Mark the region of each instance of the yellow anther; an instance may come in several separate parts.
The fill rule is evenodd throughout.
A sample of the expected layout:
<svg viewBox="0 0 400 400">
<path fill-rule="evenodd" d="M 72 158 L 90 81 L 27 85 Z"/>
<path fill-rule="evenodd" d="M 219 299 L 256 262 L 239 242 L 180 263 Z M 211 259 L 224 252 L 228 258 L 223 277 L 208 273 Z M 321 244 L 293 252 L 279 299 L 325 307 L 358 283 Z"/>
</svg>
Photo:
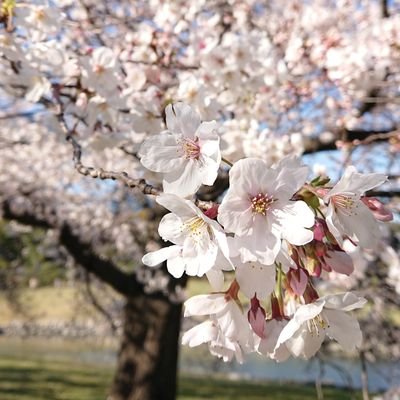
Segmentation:
<svg viewBox="0 0 400 400">
<path fill-rule="evenodd" d="M 181 143 L 185 158 L 188 159 L 198 159 L 200 154 L 200 147 L 198 144 L 197 140 L 192 140 L 187 138 L 183 138 L 185 139 L 182 139 Z"/>
<path fill-rule="evenodd" d="M 311 335 L 315 335 L 319 336 L 320 330 L 325 330 L 329 325 L 328 323 L 321 314 L 320 314 L 315 317 L 314 318 L 307 321 L 307 328 Z"/>
<path fill-rule="evenodd" d="M 208 226 L 207 224 L 202 218 L 195 216 L 186 221 L 183 225 L 183 229 L 187 230 L 190 235 L 193 239 L 198 239 L 203 235 L 205 230 L 208 231 Z"/>
<path fill-rule="evenodd" d="M 332 196 L 331 200 L 335 207 L 337 209 L 341 210 L 344 214 L 350 216 L 348 215 L 356 214 L 356 209 L 358 208 L 358 204 L 353 197 L 344 195 L 343 194 L 340 194 Z"/>
<path fill-rule="evenodd" d="M 257 213 L 262 215 L 265 216 L 267 212 L 271 205 L 274 201 L 273 197 L 265 194 L 259 193 L 251 199 L 252 209 L 254 213 Z"/>
</svg>

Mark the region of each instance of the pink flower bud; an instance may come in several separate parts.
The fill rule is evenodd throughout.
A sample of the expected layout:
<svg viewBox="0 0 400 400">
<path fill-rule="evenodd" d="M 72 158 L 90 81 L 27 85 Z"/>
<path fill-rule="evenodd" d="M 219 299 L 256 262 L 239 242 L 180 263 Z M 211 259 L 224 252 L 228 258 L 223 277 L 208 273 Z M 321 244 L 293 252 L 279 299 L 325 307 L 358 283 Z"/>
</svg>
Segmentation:
<svg viewBox="0 0 400 400">
<path fill-rule="evenodd" d="M 217 217 L 218 213 L 218 209 L 219 205 L 218 204 L 214 204 L 213 206 L 204 212 L 205 215 L 211 219 L 215 219 Z"/>
<path fill-rule="evenodd" d="M 260 338 L 265 339 L 265 324 L 266 312 L 261 306 L 256 296 L 251 299 L 251 306 L 248 312 L 248 320 L 253 330 Z"/>
<path fill-rule="evenodd" d="M 298 268 L 297 270 L 292 269 L 288 272 L 287 277 L 288 275 L 289 283 L 290 287 L 295 294 L 299 296 L 302 296 L 304 292 L 308 282 L 308 275 L 302 268 Z"/>
<path fill-rule="evenodd" d="M 314 226 L 313 230 L 314 234 L 314 239 L 318 241 L 322 241 L 325 235 L 324 228 L 324 226 L 319 219 L 317 219 Z"/>
<path fill-rule="evenodd" d="M 377 198 L 371 197 L 364 197 L 361 199 L 366 206 L 370 209 L 376 219 L 382 221 L 386 222 L 394 220 L 393 219 L 393 215 L 391 211 L 385 207 L 383 203 L 378 200 Z"/>
<path fill-rule="evenodd" d="M 270 299 L 271 303 L 271 319 L 281 320 L 287 318 L 284 314 L 283 305 L 282 303 L 281 306 L 277 298 L 274 294 L 272 294 Z"/>
<path fill-rule="evenodd" d="M 307 305 L 308 304 L 314 302 L 314 301 L 318 300 L 319 296 L 317 292 L 314 287 L 310 284 L 308 284 L 303 296 L 304 299 Z"/>
<path fill-rule="evenodd" d="M 314 267 L 313 271 L 311 272 L 311 276 L 318 277 L 320 277 L 322 270 L 322 264 L 318 262 L 318 263 L 315 264 Z"/>
<path fill-rule="evenodd" d="M 316 243 L 315 246 L 315 253 L 318 257 L 322 257 L 325 256 L 327 248 L 325 247 L 327 246 L 322 243 Z"/>
</svg>

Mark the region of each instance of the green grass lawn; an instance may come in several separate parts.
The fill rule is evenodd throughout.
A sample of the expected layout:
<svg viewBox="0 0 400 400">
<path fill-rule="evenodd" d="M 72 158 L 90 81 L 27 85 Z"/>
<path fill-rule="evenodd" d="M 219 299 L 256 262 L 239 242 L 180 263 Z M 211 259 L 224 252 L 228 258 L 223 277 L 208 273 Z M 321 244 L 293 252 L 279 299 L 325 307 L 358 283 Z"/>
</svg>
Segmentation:
<svg viewBox="0 0 400 400">
<path fill-rule="evenodd" d="M 24 359 L 17 358 L 12 356 L 1 356 L 0 361 L 0 400 L 97 400 L 106 399 L 107 391 L 112 379 L 112 369 L 108 367 L 101 367 L 88 364 L 78 364 L 66 361 L 33 358 L 29 356 Z M 291 384 L 274 384 L 233 381 L 218 379 L 181 376 L 179 383 L 179 400 L 204 400 L 208 399 L 223 400 L 266 400 L 307 400 L 316 399 L 314 387 Z M 342 400 L 359 399 L 359 397 L 352 397 L 350 392 L 343 391 L 331 388 L 324 388 L 324 400 Z"/>
<path fill-rule="evenodd" d="M 111 383 L 113 371 L 111 364 L 100 363 L 96 364 L 80 360 L 79 356 L 86 348 L 74 342 L 62 341 L 63 342 L 41 340 L 39 344 L 30 340 L 24 341 L 8 338 L 0 339 L 0 400 L 97 400 L 106 399 L 108 389 Z M 179 400 L 312 400 L 316 399 L 315 387 L 296 384 L 262 383 L 224 380 L 216 375 L 205 378 L 182 375 L 179 380 Z M 78 288 L 50 288 L 28 289 L 21 292 L 20 301 L 30 317 L 37 321 L 62 320 L 93 318 L 94 312 L 88 307 L 77 306 Z M 0 294 L 0 315 L 1 323 L 5 324 L 15 319 L 25 320 L 23 315 L 17 315 L 7 302 L 4 296 Z M 324 400 L 357 400 L 361 398 L 348 391 L 324 387 Z M 188 285 L 189 296 L 210 291 L 207 281 L 199 279 L 192 279 Z"/>
</svg>

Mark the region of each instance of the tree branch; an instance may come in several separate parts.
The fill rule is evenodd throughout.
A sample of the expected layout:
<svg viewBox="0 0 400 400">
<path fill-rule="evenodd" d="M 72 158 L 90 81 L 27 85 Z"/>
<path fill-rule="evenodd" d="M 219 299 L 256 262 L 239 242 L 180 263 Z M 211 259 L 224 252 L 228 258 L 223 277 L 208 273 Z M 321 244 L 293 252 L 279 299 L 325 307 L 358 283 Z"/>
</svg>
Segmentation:
<svg viewBox="0 0 400 400">
<path fill-rule="evenodd" d="M 66 222 L 59 223 L 56 219 L 55 212 L 47 212 L 47 218 L 43 213 L 39 213 L 19 207 L 13 207 L 11 200 L 3 200 L 0 204 L 2 213 L 4 218 L 16 221 L 26 225 L 34 226 L 49 229 L 57 229 L 59 232 L 59 241 L 67 250 L 78 264 L 82 266 L 87 271 L 92 273 L 100 279 L 108 284 L 121 294 L 126 295 L 134 295 L 135 292 L 143 293 L 143 286 L 136 279 L 134 274 L 129 274 L 122 271 L 113 263 L 95 254 L 90 244 L 83 241 L 78 235 L 74 233 L 72 227 Z"/>
<path fill-rule="evenodd" d="M 400 198 L 400 190 L 392 190 L 388 191 L 380 190 L 374 190 L 366 193 L 366 196 L 376 197 L 393 198 Z"/>
<path fill-rule="evenodd" d="M 352 145 L 364 145 L 369 144 L 373 142 L 382 142 L 387 141 L 391 138 L 400 134 L 399 130 L 379 130 L 381 131 L 354 129 L 356 130 L 347 130 L 344 136 L 346 139 L 344 143 Z M 327 151 L 338 150 L 337 143 L 336 134 L 335 139 L 331 141 L 327 142 L 323 142 L 318 138 L 312 139 L 306 146 L 304 154 L 309 154 L 318 152 L 323 151 Z"/>
<path fill-rule="evenodd" d="M 388 5 L 388 1 L 386 0 L 381 0 L 381 13 L 383 18 L 388 18 L 390 17 Z"/>
<path fill-rule="evenodd" d="M 68 134 L 66 138 L 72 145 L 73 149 L 73 158 L 75 169 L 81 174 L 85 176 L 89 176 L 93 178 L 99 178 L 103 180 L 107 179 L 120 181 L 126 186 L 130 188 L 136 188 L 140 190 L 143 194 L 150 195 L 158 195 L 161 193 L 160 190 L 150 185 L 143 179 L 133 179 L 125 172 L 106 171 L 101 168 L 88 167 L 82 164 L 81 160 L 82 154 L 81 147 L 71 134 Z"/>
</svg>

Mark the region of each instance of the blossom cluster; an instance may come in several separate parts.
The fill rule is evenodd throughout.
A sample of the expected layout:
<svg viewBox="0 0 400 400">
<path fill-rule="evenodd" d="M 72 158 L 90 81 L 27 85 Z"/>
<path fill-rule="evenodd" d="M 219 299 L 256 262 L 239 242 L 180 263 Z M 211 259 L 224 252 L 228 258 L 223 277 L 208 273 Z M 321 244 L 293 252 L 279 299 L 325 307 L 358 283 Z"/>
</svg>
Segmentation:
<svg viewBox="0 0 400 400">
<path fill-rule="evenodd" d="M 322 176 L 310 181 L 308 168 L 295 156 L 313 148 L 313 141 L 331 144 L 346 130 L 367 128 L 377 132 L 392 130 L 388 152 L 394 159 L 399 147 L 398 124 L 400 120 L 398 104 L 400 16 L 398 12 L 381 19 L 378 2 L 353 2 L 320 0 L 264 3 L 257 0 L 222 2 L 155 0 L 144 2 L 115 2 L 107 11 L 69 0 L 4 1 L 0 9 L 0 86 L 10 99 L 10 115 L 35 103 L 51 112 L 41 114 L 47 126 L 61 135 L 73 134 L 85 152 L 85 161 L 109 170 L 127 170 L 136 178 L 143 178 L 143 166 L 150 171 L 146 177 L 159 176 L 165 192 L 156 201 L 171 211 L 160 223 L 159 234 L 173 245 L 145 255 L 143 261 L 151 267 L 165 261 L 172 276 L 207 276 L 215 294 L 197 297 L 187 303 L 187 315 L 209 315 L 209 320 L 185 334 L 183 340 L 191 346 L 208 341 L 211 351 L 226 359 L 254 350 L 281 361 L 289 354 L 310 357 L 318 348 L 326 333 L 350 348 L 361 344 L 358 323 L 346 313 L 364 302 L 353 294 L 320 297 L 315 284 L 318 278 L 355 277 L 352 257 L 360 249 L 377 247 L 380 221 L 390 220 L 391 215 L 379 201 L 364 194 L 386 180 L 383 174 L 360 174 L 350 166 L 335 186 Z M 58 142 L 43 134 L 28 135 L 14 126 L 3 130 L 4 142 L 11 142 L 0 178 L 5 183 L 26 179 L 48 186 L 51 167 L 60 199 L 65 200 L 60 185 L 72 171 Z M 196 201 L 196 194 L 202 185 L 214 186 L 222 163 L 221 151 L 234 164 L 229 172 L 230 187 L 220 203 L 206 204 Z M 160 134 L 164 107 L 173 99 L 190 102 L 207 120 L 219 117 L 219 122 L 205 122 L 188 106 L 178 102 L 165 108 L 167 131 Z M 372 106 L 370 93 L 379 93 L 380 112 L 360 113 L 360 102 Z M 132 248 L 123 229 L 118 231 L 118 248 Z M 392 263 L 389 282 L 398 288 L 398 264 Z M 15 154 L 30 162 L 23 175 Z M 85 227 L 88 231 L 96 223 L 107 223 L 102 214 Z M 348 144 L 342 142 L 341 149 L 345 152 Z"/>
<path fill-rule="evenodd" d="M 140 142 L 144 133 L 158 133 L 162 127 L 161 112 L 169 98 L 189 102 L 211 119 L 223 114 L 221 127 L 224 152 L 232 160 L 256 156 L 271 164 L 290 152 L 302 153 L 309 139 L 321 133 L 333 138 L 342 128 L 350 129 L 359 126 L 362 118 L 356 117 L 359 104 L 376 86 L 380 88 L 380 95 L 389 101 L 397 96 L 399 17 L 398 13 L 386 18 L 379 18 L 379 4 L 366 2 L 361 6 L 356 2 L 317 0 L 302 2 L 266 4 L 257 0 L 233 1 L 221 6 L 216 2 L 161 1 L 135 2 L 115 2 L 111 18 L 102 22 L 111 28 L 102 30 L 91 25 L 98 18 L 105 18 L 101 10 L 68 0 L 17 2 L 9 0 L 0 9 L 0 85 L 7 93 L 25 98 L 28 102 L 57 105 L 68 118 L 69 124 L 80 137 L 96 148 L 113 147 L 126 140 Z M 374 124 L 387 128 L 393 121 L 395 127 L 399 118 L 397 108 L 392 105 L 378 117 L 374 116 Z M 309 113 L 310 105 L 319 112 Z M 132 25 L 126 22 L 134 19 L 138 22 Z M 130 16 L 123 15 L 129 8 Z M 385 76 L 391 76 L 388 85 Z"/>
<path fill-rule="evenodd" d="M 379 243 L 379 221 L 389 221 L 393 216 L 378 199 L 365 196 L 366 192 L 384 183 L 388 177 L 379 173 L 360 174 L 353 166 L 347 167 L 339 181 L 332 187 L 327 177 L 318 177 L 308 182 L 309 170 L 297 156 L 288 156 L 272 166 L 258 158 L 243 158 L 233 164 L 229 163 L 229 186 L 220 203 L 207 203 L 196 201 L 196 194 L 201 185 L 213 186 L 221 167 L 220 140 L 216 130 L 216 121 L 201 122 L 199 115 L 186 103 L 174 103 L 166 107 L 166 131 L 146 138 L 140 149 L 141 162 L 149 170 L 163 174 L 163 193 L 156 198 L 157 203 L 169 210 L 159 224 L 159 235 L 172 244 L 144 255 L 142 263 L 154 267 L 165 261 L 168 271 L 177 279 L 185 273 L 190 276 L 207 277 L 212 287 L 213 293 L 195 296 L 185 302 L 185 317 L 207 316 L 206 320 L 183 334 L 183 343 L 193 347 L 207 342 L 211 353 L 227 361 L 234 357 L 242 363 L 244 354 L 255 351 L 278 361 L 286 360 L 289 356 L 309 358 L 317 352 L 326 336 L 336 340 L 346 350 L 353 350 L 361 345 L 362 336 L 358 322 L 349 312 L 363 306 L 367 300 L 351 292 L 319 295 L 315 281 L 332 273 L 351 275 L 354 269 L 351 257 L 345 250 L 344 242 L 348 241 L 362 249 L 372 249 Z"/>
</svg>

